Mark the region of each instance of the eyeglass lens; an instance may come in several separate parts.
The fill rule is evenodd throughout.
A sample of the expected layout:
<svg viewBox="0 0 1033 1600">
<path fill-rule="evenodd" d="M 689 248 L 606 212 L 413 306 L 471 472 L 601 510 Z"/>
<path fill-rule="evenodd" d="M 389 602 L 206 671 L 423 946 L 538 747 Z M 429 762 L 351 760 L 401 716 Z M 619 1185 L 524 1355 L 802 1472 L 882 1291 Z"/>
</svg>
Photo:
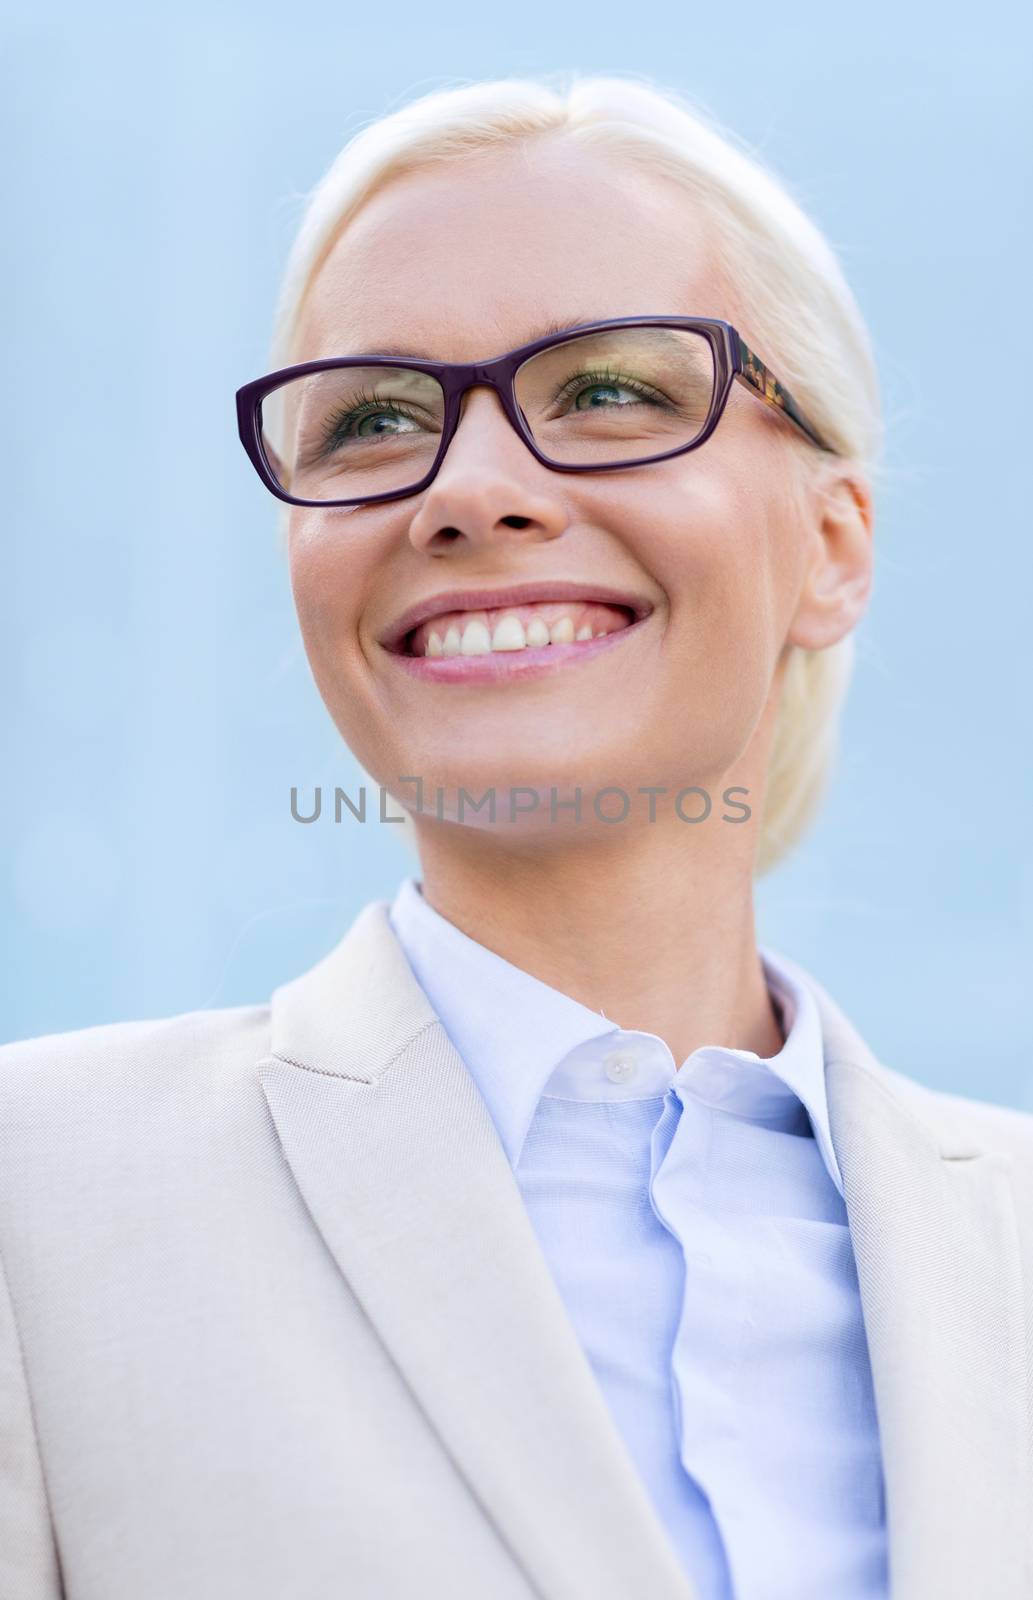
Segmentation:
<svg viewBox="0 0 1033 1600">
<path fill-rule="evenodd" d="M 702 431 L 711 410 L 715 380 L 713 352 L 705 336 L 685 329 L 647 326 L 604 330 L 574 336 L 531 357 L 517 370 L 515 396 L 539 451 L 556 465 L 604 465 L 648 459 L 691 443 Z M 436 377 L 409 369 L 384 366 L 355 366 L 318 371 L 289 380 L 263 399 L 260 419 L 266 454 L 281 487 L 297 498 L 316 502 L 358 499 L 393 492 L 422 481 L 439 451 L 444 417 L 444 393 Z"/>
</svg>

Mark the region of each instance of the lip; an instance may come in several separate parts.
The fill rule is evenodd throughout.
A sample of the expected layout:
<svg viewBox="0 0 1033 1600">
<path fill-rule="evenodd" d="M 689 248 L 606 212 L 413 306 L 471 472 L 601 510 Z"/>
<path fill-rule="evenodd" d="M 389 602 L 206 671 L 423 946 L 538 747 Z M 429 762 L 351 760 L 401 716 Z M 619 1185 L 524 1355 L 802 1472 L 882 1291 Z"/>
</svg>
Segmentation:
<svg viewBox="0 0 1033 1600">
<path fill-rule="evenodd" d="M 427 619 L 450 611 L 491 609 L 551 601 L 599 602 L 623 607 L 633 612 L 634 621 L 628 628 L 606 638 L 615 638 L 635 627 L 653 611 L 653 603 L 643 597 L 609 587 L 571 581 L 556 580 L 525 583 L 490 589 L 460 589 L 444 591 L 416 603 L 398 616 L 378 641 L 387 651 L 404 659 L 424 659 L 439 660 L 443 658 L 410 658 L 400 649 L 407 635 Z M 499 652 L 509 654 L 541 655 L 545 650 L 567 650 L 567 646 L 546 646 L 537 651 L 532 649 L 521 652 Z M 583 654 L 588 644 L 586 640 L 579 649 Z M 467 661 L 483 658 L 466 657 Z"/>
<path fill-rule="evenodd" d="M 488 683 L 546 677 L 578 661 L 591 660 L 604 652 L 618 647 L 630 637 L 638 635 L 648 622 L 651 610 L 626 627 L 588 641 L 528 648 L 516 651 L 501 651 L 469 656 L 435 657 L 408 655 L 398 651 L 389 652 L 391 660 L 412 677 L 430 682 L 451 683 Z"/>
</svg>

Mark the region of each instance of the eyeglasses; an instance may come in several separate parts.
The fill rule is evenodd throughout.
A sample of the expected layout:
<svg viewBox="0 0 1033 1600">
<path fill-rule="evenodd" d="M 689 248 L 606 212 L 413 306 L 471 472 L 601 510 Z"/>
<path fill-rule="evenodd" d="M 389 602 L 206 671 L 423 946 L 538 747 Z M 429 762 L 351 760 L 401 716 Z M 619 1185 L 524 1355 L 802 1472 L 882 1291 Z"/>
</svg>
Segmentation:
<svg viewBox="0 0 1033 1600">
<path fill-rule="evenodd" d="M 563 472 L 613 471 L 660 461 L 699 448 L 717 428 L 735 380 L 779 412 L 821 450 L 837 454 L 731 324 L 720 320 L 671 316 L 624 318 L 579 325 L 526 344 L 488 362 L 467 365 L 374 354 L 312 361 L 284 368 L 242 386 L 236 394 L 239 437 L 262 482 L 280 500 L 298 506 L 343 506 L 387 501 L 420 493 L 432 482 L 458 426 L 463 396 L 478 384 L 494 389 L 514 430 L 541 464 Z"/>
</svg>

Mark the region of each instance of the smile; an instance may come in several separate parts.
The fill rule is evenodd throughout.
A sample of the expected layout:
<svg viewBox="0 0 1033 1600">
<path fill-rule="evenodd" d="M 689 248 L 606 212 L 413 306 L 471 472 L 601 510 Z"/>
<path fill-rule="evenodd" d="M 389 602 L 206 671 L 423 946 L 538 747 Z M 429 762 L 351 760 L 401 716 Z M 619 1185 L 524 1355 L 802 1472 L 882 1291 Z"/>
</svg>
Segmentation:
<svg viewBox="0 0 1033 1600">
<path fill-rule="evenodd" d="M 407 635 L 392 659 L 411 676 L 439 682 L 489 682 L 543 676 L 575 662 L 592 659 L 640 631 L 647 617 L 635 618 L 628 608 L 599 604 L 576 606 L 557 602 L 487 611 L 444 613 L 427 620 Z"/>
</svg>

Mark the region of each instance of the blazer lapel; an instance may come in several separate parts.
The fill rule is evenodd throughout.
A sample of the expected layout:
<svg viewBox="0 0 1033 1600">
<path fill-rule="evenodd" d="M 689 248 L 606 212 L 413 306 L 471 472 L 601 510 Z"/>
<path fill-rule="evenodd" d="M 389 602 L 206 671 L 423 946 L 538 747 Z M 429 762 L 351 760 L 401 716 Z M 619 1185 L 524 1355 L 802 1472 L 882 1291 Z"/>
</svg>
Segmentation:
<svg viewBox="0 0 1033 1600">
<path fill-rule="evenodd" d="M 878 1062 L 828 994 L 811 979 L 822 1016 L 831 1133 L 843 1179 L 868 1341 L 884 1463 L 892 1600 L 928 1600 L 932 1596 L 994 1595 L 995 1600 L 1024 1600 L 1033 1593 L 1033 1493 L 1029 1412 L 1023 1401 L 1029 1352 L 1010 1154 L 974 1137 L 947 1101 Z"/>
<path fill-rule="evenodd" d="M 548 1271 L 487 1108 L 415 978 L 379 901 L 366 906 L 339 945 L 312 970 L 273 994 L 271 1056 L 258 1070 L 286 1157 L 316 1225 L 436 1432 L 536 1593 L 548 1600 L 567 1600 L 574 1591 L 607 1600 L 648 1593 L 652 1600 L 697 1600 L 630 1461 Z M 873 1377 L 885 1475 L 892 1600 L 986 1594 L 997 1600 L 1026 1600 L 1033 1591 L 1033 1493 L 1029 1412 L 1023 1405 L 1029 1349 L 1010 1152 L 976 1138 L 943 1098 L 880 1063 L 819 983 L 810 977 L 822 1020 L 831 1131 L 844 1184 Z"/>
<path fill-rule="evenodd" d="M 260 1078 L 288 1163 L 318 1229 L 445 1447 L 535 1592 L 546 1600 L 569 1600 L 574 1593 L 612 1600 L 647 1594 L 654 1600 L 698 1600 L 619 1436 L 538 1246 L 507 1158 L 479 1092 L 409 967 L 387 917 L 386 901 L 367 904 L 341 943 L 311 971 L 274 992 L 271 1057 L 260 1065 Z"/>
</svg>

